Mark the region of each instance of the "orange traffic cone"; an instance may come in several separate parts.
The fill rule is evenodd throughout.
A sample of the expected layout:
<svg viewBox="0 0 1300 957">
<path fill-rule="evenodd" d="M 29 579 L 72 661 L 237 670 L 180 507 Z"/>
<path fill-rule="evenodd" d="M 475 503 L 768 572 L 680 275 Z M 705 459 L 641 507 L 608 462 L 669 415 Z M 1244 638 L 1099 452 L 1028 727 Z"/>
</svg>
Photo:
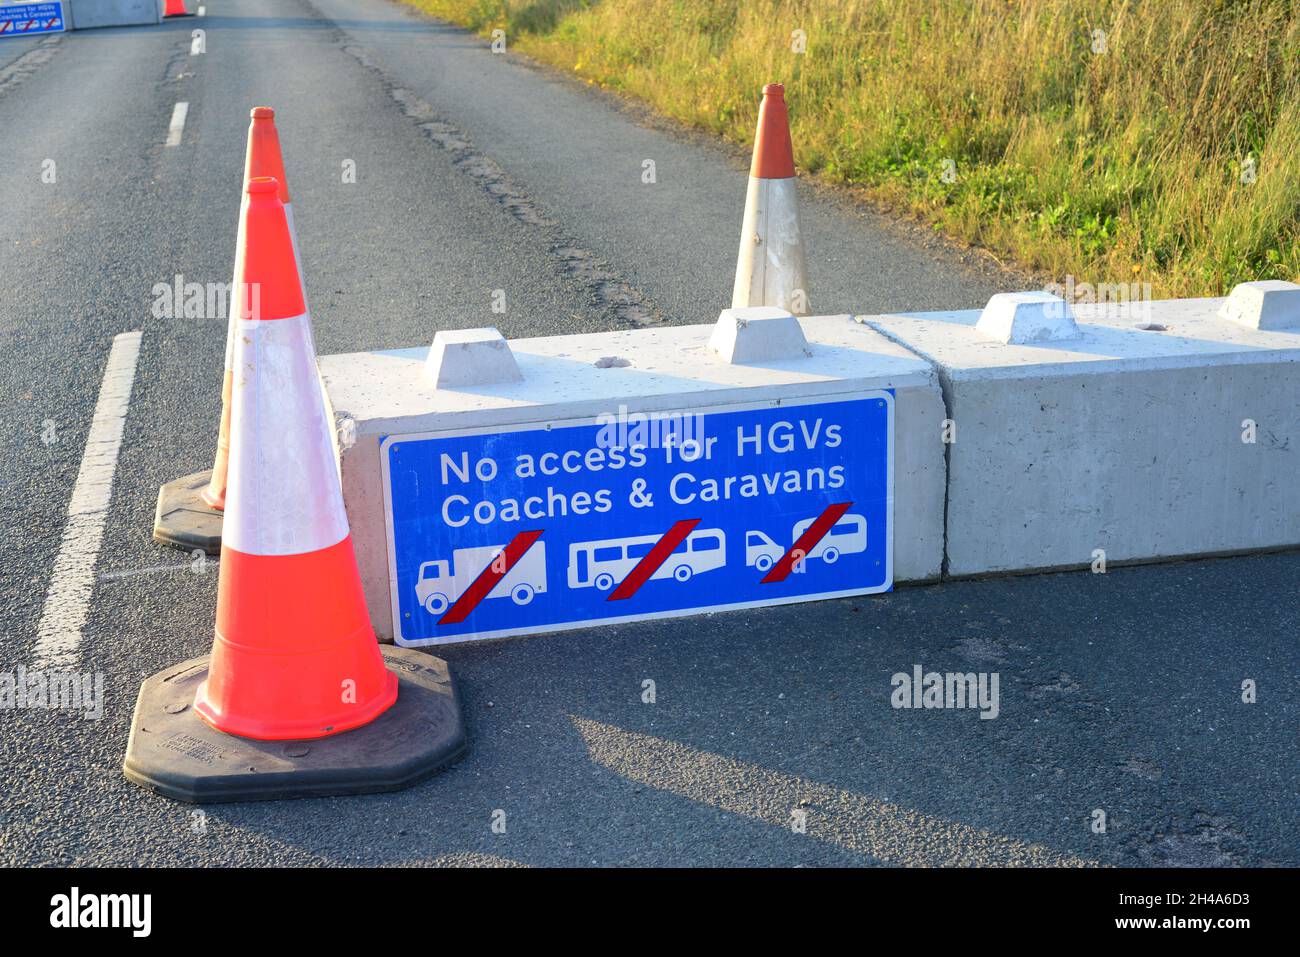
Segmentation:
<svg viewBox="0 0 1300 957">
<path fill-rule="evenodd" d="M 228 469 L 230 412 L 234 334 L 238 319 L 232 300 L 229 316 L 222 390 L 222 408 L 216 453 L 212 469 L 184 476 L 160 487 L 153 533 L 154 540 L 189 550 L 200 549 L 214 555 L 220 551 Z M 274 110 L 268 107 L 255 107 L 250 112 L 241 203 L 250 179 L 260 176 L 275 177 L 280 185 L 280 193 L 292 235 L 293 229 L 292 211 L 278 134 L 274 121 Z M 239 238 L 236 247 L 236 270 L 241 257 L 243 217 L 241 213 Z M 231 289 L 238 289 L 239 278 L 236 273 Z M 297 256 L 296 236 L 293 245 Z"/>
<path fill-rule="evenodd" d="M 163 18 L 191 16 L 184 7 L 184 0 L 166 0 L 163 14 Z"/>
<path fill-rule="evenodd" d="M 367 724 L 396 700 L 397 679 L 385 669 L 365 606 L 333 456 L 331 434 L 321 402 L 307 315 L 292 241 L 275 178 L 256 177 L 249 182 L 244 221 L 244 245 L 237 299 L 242 315 L 233 356 L 237 373 L 232 386 L 230 498 L 223 535 L 216 633 L 209 678 L 199 689 L 194 710 L 216 729 L 258 739 L 315 738 Z"/>
<path fill-rule="evenodd" d="M 251 109 L 244 177 L 244 193 L 252 179 L 259 177 L 272 177 L 278 181 L 280 199 L 283 205 L 301 276 L 289 194 L 278 134 L 274 121 L 274 110 L 268 106 Z M 202 493 L 203 500 L 214 509 L 223 510 L 226 494 L 230 440 L 229 436 L 235 331 L 238 323 L 237 310 L 230 308 L 223 387 L 223 409 L 219 432 L 216 456 L 208 485 Z M 237 268 L 243 249 L 243 218 L 242 214 L 236 250 Z M 239 277 L 236 271 L 233 289 L 239 289 Z"/>
<path fill-rule="evenodd" d="M 798 212 L 793 155 L 783 85 L 770 83 L 763 90 L 743 221 L 732 307 L 767 306 L 779 307 L 797 315 L 809 314 L 809 307 L 804 253 Z"/>
<path fill-rule="evenodd" d="M 278 180 L 257 176 L 249 181 L 243 212 L 231 405 L 229 483 L 218 592 L 216 634 L 212 654 L 153 676 L 141 688 L 123 772 L 131 780 L 183 801 L 242 800 L 383 790 L 406 786 L 457 757 L 465 745 L 461 717 L 445 663 L 410 649 L 379 649 L 365 605 L 335 464 L 329 424 L 320 397 L 308 314 Z M 271 750 L 259 742 L 307 741 Z"/>
</svg>

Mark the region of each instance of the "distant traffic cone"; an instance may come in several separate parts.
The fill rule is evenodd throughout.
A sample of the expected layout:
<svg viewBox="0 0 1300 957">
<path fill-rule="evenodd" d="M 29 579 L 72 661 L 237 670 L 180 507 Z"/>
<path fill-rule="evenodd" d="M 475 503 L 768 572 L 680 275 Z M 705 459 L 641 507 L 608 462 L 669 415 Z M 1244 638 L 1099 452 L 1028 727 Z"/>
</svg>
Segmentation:
<svg viewBox="0 0 1300 957">
<path fill-rule="evenodd" d="M 779 307 L 797 315 L 809 314 L 804 252 L 798 213 L 793 156 L 783 85 L 770 83 L 763 90 L 743 220 L 732 307 L 768 306 Z"/>
<path fill-rule="evenodd" d="M 164 18 L 190 16 L 184 5 L 184 0 L 166 0 L 163 15 Z"/>
<path fill-rule="evenodd" d="M 184 800 L 239 800 L 383 790 L 404 786 L 447 763 L 463 750 L 463 728 L 445 663 L 410 649 L 380 649 L 369 621 L 338 478 L 329 423 L 321 402 L 308 316 L 293 243 L 276 179 L 258 176 L 249 182 L 244 208 L 232 387 L 228 502 L 221 557 L 215 640 L 212 655 L 156 675 L 142 685 L 124 769 L 128 779 Z M 245 739 L 262 741 L 317 741 L 272 752 Z"/>
<path fill-rule="evenodd" d="M 222 392 L 222 412 L 213 468 L 186 476 L 161 486 L 156 510 L 153 537 L 160 542 L 189 550 L 201 549 L 212 555 L 220 551 L 229 454 L 230 394 L 232 375 L 234 332 L 237 325 L 237 313 L 232 305 L 229 312 Z M 269 107 L 256 107 L 250 111 L 241 202 L 240 228 L 236 246 L 236 270 L 242 254 L 242 201 L 251 178 L 262 176 L 274 177 L 280 183 L 280 198 L 285 207 L 291 233 L 293 229 L 292 211 L 278 134 L 274 121 L 274 110 Z M 296 235 L 294 240 L 295 258 L 302 275 Z M 231 289 L 238 289 L 239 278 L 236 273 Z"/>
</svg>

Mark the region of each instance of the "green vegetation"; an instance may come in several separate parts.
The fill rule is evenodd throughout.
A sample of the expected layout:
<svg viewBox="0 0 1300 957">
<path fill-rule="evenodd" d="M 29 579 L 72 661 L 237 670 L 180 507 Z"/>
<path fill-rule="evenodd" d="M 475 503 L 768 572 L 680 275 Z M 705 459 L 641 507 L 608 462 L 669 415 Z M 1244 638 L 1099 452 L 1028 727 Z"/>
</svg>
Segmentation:
<svg viewBox="0 0 1300 957">
<path fill-rule="evenodd" d="M 504 28 L 511 48 L 644 102 L 664 114 L 742 144 L 751 141 L 762 84 L 785 82 L 797 162 L 803 172 L 862 188 L 878 199 L 917 213 L 940 230 L 1059 277 L 1074 275 L 1082 282 L 1151 282 L 1157 295 L 1221 295 L 1239 280 L 1300 277 L 1300 11 L 1291 0 L 649 0 L 406 0 L 420 9 L 484 33 Z"/>
</svg>

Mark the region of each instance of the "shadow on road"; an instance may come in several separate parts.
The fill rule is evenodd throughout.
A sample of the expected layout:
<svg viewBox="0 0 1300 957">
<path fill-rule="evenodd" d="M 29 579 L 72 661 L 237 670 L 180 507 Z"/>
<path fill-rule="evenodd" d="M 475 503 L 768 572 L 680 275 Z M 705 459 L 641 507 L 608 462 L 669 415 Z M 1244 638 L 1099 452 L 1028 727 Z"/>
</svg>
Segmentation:
<svg viewBox="0 0 1300 957">
<path fill-rule="evenodd" d="M 472 751 L 458 767 L 407 792 L 368 798 L 209 808 L 221 825 L 288 845 L 323 862 L 591 864 L 1104 864 L 1201 866 L 1293 863 L 1300 822 L 1286 807 L 1296 784 L 1294 626 L 1276 595 L 1300 573 L 1300 553 L 1275 555 L 914 587 L 879 596 L 627 625 L 445 649 L 466 700 Z M 1000 712 L 992 721 L 971 710 L 894 708 L 891 675 L 924 671 L 1000 674 Z M 1241 700 L 1244 678 L 1270 690 L 1253 705 Z"/>
</svg>

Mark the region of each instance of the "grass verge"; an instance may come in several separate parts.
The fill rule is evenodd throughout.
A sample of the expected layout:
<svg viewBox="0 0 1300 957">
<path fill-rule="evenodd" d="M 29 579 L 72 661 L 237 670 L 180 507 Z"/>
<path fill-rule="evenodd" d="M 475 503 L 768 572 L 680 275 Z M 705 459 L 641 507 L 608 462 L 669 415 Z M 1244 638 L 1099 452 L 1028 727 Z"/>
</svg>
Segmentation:
<svg viewBox="0 0 1300 957">
<path fill-rule="evenodd" d="M 1242 280 L 1300 277 L 1300 7 L 1288 0 L 571 0 L 404 0 L 412 6 L 487 35 L 502 29 L 511 48 L 635 99 L 677 120 L 744 144 L 751 141 L 762 84 L 785 82 L 797 162 L 805 173 L 863 188 L 880 201 L 913 211 L 949 235 L 1076 283 L 1150 283 L 1155 296 L 1220 295 Z"/>
</svg>

